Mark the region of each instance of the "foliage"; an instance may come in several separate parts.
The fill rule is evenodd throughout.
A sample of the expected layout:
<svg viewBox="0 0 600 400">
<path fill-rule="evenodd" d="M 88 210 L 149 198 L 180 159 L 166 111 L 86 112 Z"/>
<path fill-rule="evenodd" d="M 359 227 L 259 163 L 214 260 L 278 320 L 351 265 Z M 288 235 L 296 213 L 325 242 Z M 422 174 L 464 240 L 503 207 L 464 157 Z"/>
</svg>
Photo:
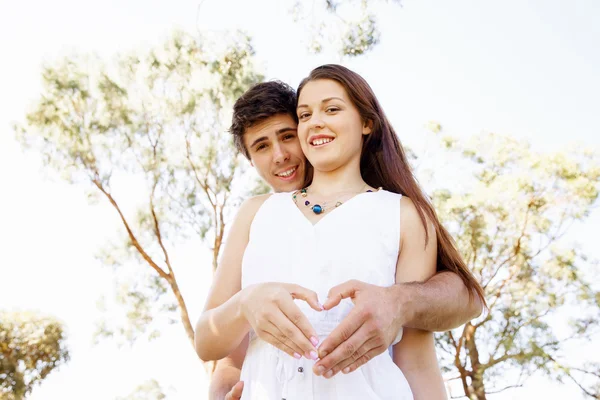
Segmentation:
<svg viewBox="0 0 600 400">
<path fill-rule="evenodd" d="M 63 325 L 54 318 L 29 312 L 0 312 L 0 399 L 9 400 L 20 400 L 26 398 L 36 384 L 40 383 L 55 369 L 69 360 L 69 353 L 67 348 Z"/>
<path fill-rule="evenodd" d="M 344 56 L 357 56 L 362 55 L 373 49 L 380 42 L 380 32 L 375 14 L 372 9 L 374 5 L 390 2 L 400 4 L 400 0 L 323 0 L 312 2 L 309 8 L 305 3 L 298 0 L 293 4 L 292 13 L 296 21 L 306 24 L 310 33 L 309 48 L 311 52 L 318 53 L 322 52 L 326 46 L 332 46 L 333 50 Z"/>
<path fill-rule="evenodd" d="M 224 233 L 228 208 L 232 202 L 232 184 L 243 171 L 227 130 L 232 102 L 252 84 L 263 79 L 253 66 L 253 50 L 248 37 L 239 33 L 217 44 L 176 31 L 163 44 L 147 50 L 124 55 L 109 63 L 91 56 L 78 56 L 63 59 L 43 70 L 43 92 L 25 122 L 15 127 L 18 137 L 24 145 L 34 149 L 42 155 L 48 169 L 58 172 L 68 182 L 86 187 L 91 196 L 104 198 L 110 203 L 124 228 L 125 237 L 121 243 L 109 245 L 99 257 L 106 264 L 114 267 L 119 278 L 118 301 L 127 307 L 128 326 L 119 329 L 105 324 L 101 331 L 108 336 L 120 330 L 131 342 L 170 311 L 178 310 L 189 340 L 193 344 L 193 329 L 170 255 L 176 243 L 191 237 L 198 237 L 208 242 L 213 252 L 213 270 L 216 265 Z M 132 187 L 139 196 L 132 199 Z M 151 336 L 158 331 L 150 329 Z"/>
<path fill-rule="evenodd" d="M 497 382 L 509 382 L 508 387 L 520 386 L 532 373 L 539 371 L 560 382 L 567 380 L 574 382 L 589 396 L 599 398 L 600 362 L 574 366 L 568 356 L 569 343 L 588 339 L 599 331 L 600 292 L 591 283 L 591 263 L 579 247 L 572 245 L 565 240 L 566 231 L 577 221 L 585 221 L 597 200 L 600 187 L 600 161 L 596 152 L 579 148 L 549 154 L 534 152 L 527 143 L 496 134 L 485 134 L 468 141 L 444 137 L 440 139 L 454 157 L 455 168 L 471 172 L 471 179 L 462 180 L 464 185 L 438 189 L 433 196 L 435 205 L 446 226 L 450 228 L 465 259 L 484 286 L 489 306 L 487 315 L 439 338 L 438 343 L 444 354 L 443 363 L 448 370 L 457 371 L 465 393 L 471 399 L 486 399 L 486 393 L 504 390 Z M 569 318 L 569 328 L 557 322 Z"/>
</svg>

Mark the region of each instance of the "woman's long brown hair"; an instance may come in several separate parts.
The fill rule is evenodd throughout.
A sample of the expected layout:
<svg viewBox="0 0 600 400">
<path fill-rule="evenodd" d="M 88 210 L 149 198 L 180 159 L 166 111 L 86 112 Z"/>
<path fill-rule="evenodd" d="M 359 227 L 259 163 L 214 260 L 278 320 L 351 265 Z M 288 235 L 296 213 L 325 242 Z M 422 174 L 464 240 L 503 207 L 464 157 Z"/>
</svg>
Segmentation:
<svg viewBox="0 0 600 400">
<path fill-rule="evenodd" d="M 298 98 L 304 86 L 311 81 L 323 79 L 335 80 L 342 85 L 364 121 L 372 122 L 372 132 L 364 138 L 362 148 L 360 166 L 361 174 L 364 181 L 372 187 L 381 187 L 388 191 L 404 195 L 411 199 L 415 205 L 426 232 L 426 241 L 428 241 L 427 218 L 434 224 L 437 237 L 437 271 L 447 270 L 458 274 L 469 290 L 470 298 L 476 293 L 484 305 L 486 304 L 483 289 L 466 265 L 451 236 L 441 224 L 430 201 L 423 193 L 414 176 L 400 141 L 368 83 L 358 74 L 340 65 L 329 64 L 315 68 L 300 84 L 297 91 Z"/>
</svg>

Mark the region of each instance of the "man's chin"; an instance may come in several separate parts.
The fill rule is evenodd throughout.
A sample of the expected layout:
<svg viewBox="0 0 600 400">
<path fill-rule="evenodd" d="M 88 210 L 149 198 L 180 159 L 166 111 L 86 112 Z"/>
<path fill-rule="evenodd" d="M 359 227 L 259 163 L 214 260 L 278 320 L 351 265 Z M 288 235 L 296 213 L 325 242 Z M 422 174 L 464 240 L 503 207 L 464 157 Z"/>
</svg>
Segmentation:
<svg viewBox="0 0 600 400">
<path fill-rule="evenodd" d="M 275 192 L 291 192 L 302 188 L 301 187 L 303 182 L 298 178 L 291 180 L 285 180 L 278 177 L 274 177 L 274 179 L 268 182 Z"/>
</svg>

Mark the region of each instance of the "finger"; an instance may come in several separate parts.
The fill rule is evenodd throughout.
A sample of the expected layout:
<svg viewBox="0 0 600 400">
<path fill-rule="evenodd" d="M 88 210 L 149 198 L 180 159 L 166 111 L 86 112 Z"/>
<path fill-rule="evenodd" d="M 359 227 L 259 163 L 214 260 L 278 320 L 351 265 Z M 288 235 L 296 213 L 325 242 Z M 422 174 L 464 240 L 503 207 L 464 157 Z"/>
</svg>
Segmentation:
<svg viewBox="0 0 600 400">
<path fill-rule="evenodd" d="M 342 299 L 347 298 L 351 298 L 355 296 L 355 292 L 359 290 L 360 282 L 356 280 L 350 280 L 334 287 L 329 291 L 327 300 L 323 305 L 324 310 L 328 310 L 336 306 L 340 303 Z"/>
<path fill-rule="evenodd" d="M 375 357 L 381 354 L 386 350 L 386 346 L 380 346 L 372 349 L 362 356 L 357 360 L 348 366 L 342 368 L 342 373 L 346 374 L 350 373 L 354 371 Z"/>
<path fill-rule="evenodd" d="M 273 336 L 280 342 L 291 348 L 295 352 L 292 355 L 296 358 L 300 358 L 296 355 L 302 355 L 307 352 L 299 345 L 292 341 L 288 339 L 284 332 L 273 322 L 269 322 L 269 324 L 265 331 L 269 332 Z"/>
<path fill-rule="evenodd" d="M 312 359 L 316 360 L 318 356 L 316 347 L 318 340 L 313 328 L 306 317 L 292 301 L 290 304 L 280 304 L 282 313 L 273 317 L 271 323 L 277 327 L 281 334 L 279 339 L 291 347 L 297 346 L 302 349 L 301 354 L 308 354 Z"/>
<path fill-rule="evenodd" d="M 361 308 L 355 307 L 350 312 L 342 321 L 328 336 L 319 347 L 319 357 L 323 359 L 333 352 L 337 348 L 351 337 L 364 323 L 365 319 L 361 314 Z M 365 336 L 365 341 L 368 339 Z M 339 359 L 336 363 L 340 361 Z"/>
<path fill-rule="evenodd" d="M 317 362 L 313 368 L 314 374 L 325 376 L 333 367 L 350 358 L 352 362 L 355 360 L 351 358 L 371 337 L 367 328 L 363 326 L 340 345 L 335 348 L 331 353 Z"/>
<path fill-rule="evenodd" d="M 302 311 L 293 301 L 283 299 L 278 302 L 281 311 L 290 322 L 298 328 L 305 338 L 312 343 L 313 347 L 318 344 L 317 334 L 315 330 L 304 313 Z M 316 348 L 311 349 L 316 351 Z"/>
<path fill-rule="evenodd" d="M 338 372 L 347 373 L 351 372 L 349 367 L 354 366 L 354 370 L 369 361 L 373 357 L 382 353 L 385 348 L 379 338 L 375 337 L 369 340 L 356 352 L 350 357 L 334 366 L 329 372 L 332 372 L 331 376 L 335 376 Z M 375 349 L 380 349 L 381 351 L 374 355 L 368 352 Z"/>
<path fill-rule="evenodd" d="M 288 290 L 294 299 L 300 299 L 306 302 L 312 308 L 317 311 L 322 311 L 323 309 L 322 305 L 319 302 L 317 293 L 313 291 L 296 284 L 285 284 Z"/>
<path fill-rule="evenodd" d="M 285 343 L 280 340 L 274 335 L 266 331 L 262 331 L 260 336 L 262 340 L 264 340 L 279 349 L 286 353 L 292 357 L 296 358 L 300 358 L 301 354 L 294 350 L 289 346 Z"/>
<path fill-rule="evenodd" d="M 241 381 L 235 384 L 230 393 L 231 395 L 231 400 L 240 400 L 242 395 L 244 384 L 245 383 Z"/>
</svg>

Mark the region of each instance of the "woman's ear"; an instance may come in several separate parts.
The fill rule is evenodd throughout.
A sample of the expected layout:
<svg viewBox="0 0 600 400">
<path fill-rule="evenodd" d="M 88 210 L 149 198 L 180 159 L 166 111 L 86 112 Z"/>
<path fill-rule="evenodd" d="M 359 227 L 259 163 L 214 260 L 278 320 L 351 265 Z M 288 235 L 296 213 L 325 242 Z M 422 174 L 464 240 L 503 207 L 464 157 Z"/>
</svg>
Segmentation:
<svg viewBox="0 0 600 400">
<path fill-rule="evenodd" d="M 371 120 L 366 120 L 363 125 L 362 135 L 367 135 L 371 133 L 373 128 L 373 121 Z"/>
</svg>

